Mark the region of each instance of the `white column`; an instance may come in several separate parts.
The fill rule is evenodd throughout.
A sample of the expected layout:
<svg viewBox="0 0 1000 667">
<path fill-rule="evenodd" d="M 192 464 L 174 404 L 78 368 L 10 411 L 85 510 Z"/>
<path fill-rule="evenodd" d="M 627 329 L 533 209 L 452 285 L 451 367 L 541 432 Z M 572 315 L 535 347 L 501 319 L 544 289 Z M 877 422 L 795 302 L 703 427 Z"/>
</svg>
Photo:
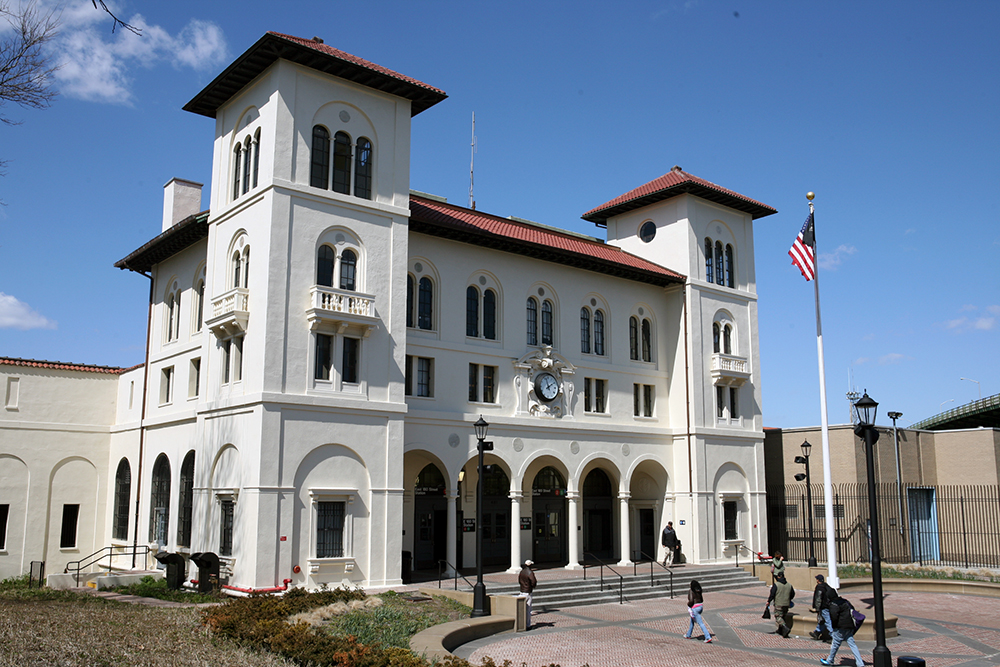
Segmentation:
<svg viewBox="0 0 1000 667">
<path fill-rule="evenodd" d="M 580 564 L 579 517 L 579 509 L 580 493 L 576 491 L 567 491 L 568 511 L 567 523 L 569 556 L 566 568 L 572 570 L 581 568 Z"/>
<path fill-rule="evenodd" d="M 450 492 L 446 495 L 447 503 L 447 514 L 446 557 L 448 564 L 444 577 L 451 577 L 455 575 L 454 566 L 457 562 L 457 504 L 459 500 L 459 495 L 454 492 Z"/>
<path fill-rule="evenodd" d="M 519 491 L 510 490 L 509 497 L 511 502 L 510 507 L 510 514 L 511 518 L 510 529 L 510 566 L 507 573 L 516 573 L 520 572 L 522 563 L 521 550 L 521 532 L 520 528 L 521 506 L 520 504 L 523 494 Z"/>
<path fill-rule="evenodd" d="M 621 559 L 618 564 L 622 566 L 627 566 L 632 564 L 631 557 L 631 532 L 629 506 L 630 492 L 619 492 L 620 518 L 619 522 L 620 526 L 620 545 Z"/>
</svg>

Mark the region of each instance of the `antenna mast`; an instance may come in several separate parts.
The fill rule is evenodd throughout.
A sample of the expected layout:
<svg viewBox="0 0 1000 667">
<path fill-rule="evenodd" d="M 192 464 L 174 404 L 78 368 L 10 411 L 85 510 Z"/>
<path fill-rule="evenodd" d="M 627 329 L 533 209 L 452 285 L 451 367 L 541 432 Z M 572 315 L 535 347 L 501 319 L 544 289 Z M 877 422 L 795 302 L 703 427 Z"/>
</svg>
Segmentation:
<svg viewBox="0 0 1000 667">
<path fill-rule="evenodd" d="M 472 130 L 471 151 L 470 174 L 469 203 L 469 207 L 475 211 L 474 188 L 474 159 L 477 148 L 477 142 L 475 132 L 475 112 L 472 113 Z"/>
</svg>

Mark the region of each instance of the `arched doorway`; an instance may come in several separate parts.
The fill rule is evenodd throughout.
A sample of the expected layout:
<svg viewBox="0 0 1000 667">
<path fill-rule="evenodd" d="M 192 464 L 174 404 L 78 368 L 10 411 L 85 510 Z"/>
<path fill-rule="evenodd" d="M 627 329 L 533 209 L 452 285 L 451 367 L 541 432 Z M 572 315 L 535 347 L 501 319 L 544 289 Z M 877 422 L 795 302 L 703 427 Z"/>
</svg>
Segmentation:
<svg viewBox="0 0 1000 667">
<path fill-rule="evenodd" d="M 566 507 L 566 485 L 560 473 L 554 467 L 546 466 L 536 475 L 532 487 L 532 508 L 534 520 L 533 560 L 539 563 L 563 563 L 567 562 Z"/>
<path fill-rule="evenodd" d="M 418 475 L 414 487 L 414 569 L 434 569 L 439 561 L 446 558 L 447 540 L 447 510 L 446 485 L 444 476 L 437 466 L 432 463 L 425 466 Z"/>
<path fill-rule="evenodd" d="M 494 566 L 509 566 L 510 554 L 510 512 L 511 502 L 509 498 L 510 481 L 507 475 L 499 464 L 484 466 L 483 484 L 483 511 L 482 515 L 483 545 L 483 564 Z"/>
<path fill-rule="evenodd" d="M 583 487 L 583 545 L 585 560 L 589 554 L 604 561 L 613 559 L 613 486 L 606 472 L 600 469 L 594 469 L 586 476 Z"/>
</svg>

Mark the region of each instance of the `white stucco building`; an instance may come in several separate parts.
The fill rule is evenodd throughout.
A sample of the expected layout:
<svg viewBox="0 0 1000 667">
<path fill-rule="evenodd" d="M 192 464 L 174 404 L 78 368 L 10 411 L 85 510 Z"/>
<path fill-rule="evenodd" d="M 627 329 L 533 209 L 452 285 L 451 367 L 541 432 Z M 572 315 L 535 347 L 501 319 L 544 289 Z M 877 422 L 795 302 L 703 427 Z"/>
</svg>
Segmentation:
<svg viewBox="0 0 1000 667">
<path fill-rule="evenodd" d="M 376 586 L 399 583 L 404 550 L 417 568 L 473 565 L 476 530 L 483 531 L 485 563 L 515 569 L 523 559 L 573 568 L 589 557 L 622 563 L 662 555 L 658 534 L 672 519 L 690 561 L 729 561 L 739 548 L 759 550 L 767 539 L 752 221 L 774 209 L 676 168 L 582 216 L 606 229 L 607 241 L 460 207 L 410 189 L 410 119 L 446 98 L 442 91 L 319 43 L 268 32 L 184 108 L 216 120 L 209 210 L 200 212 L 201 185 L 176 179 L 166 185 L 162 233 L 115 265 L 145 275 L 151 282 L 148 363 L 126 370 L 0 360 L 7 412 L 0 416 L 1 577 L 22 573 L 30 560 L 46 560 L 49 574 L 103 546 L 157 543 L 169 551 L 220 553 L 229 585 L 241 589 L 349 583 Z M 482 415 L 490 423 L 482 525 L 475 526 L 476 440 L 472 424 Z M 75 515 L 72 545 L 66 532 Z"/>
</svg>

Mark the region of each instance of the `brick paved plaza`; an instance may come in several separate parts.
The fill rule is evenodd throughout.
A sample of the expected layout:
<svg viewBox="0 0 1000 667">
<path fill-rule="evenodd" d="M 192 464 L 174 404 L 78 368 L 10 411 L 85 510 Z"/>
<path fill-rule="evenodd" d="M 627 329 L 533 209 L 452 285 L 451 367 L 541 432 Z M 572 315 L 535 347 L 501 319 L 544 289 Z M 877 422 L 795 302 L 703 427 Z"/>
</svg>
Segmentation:
<svg viewBox="0 0 1000 667">
<path fill-rule="evenodd" d="M 752 666 L 816 665 L 828 653 L 829 645 L 803 637 L 784 639 L 775 634 L 773 621 L 760 619 L 769 588 L 762 584 L 743 590 L 705 594 L 705 619 L 713 634 L 713 644 L 700 642 L 701 630 L 696 627 L 693 640 L 681 637 L 687 629 L 686 591 L 677 591 L 677 598 L 583 607 L 534 614 L 532 630 L 526 633 L 497 635 L 461 646 L 454 653 L 476 662 L 488 655 L 498 662 L 508 658 L 515 666 L 540 667 L 555 663 L 565 667 L 589 667 Z M 903 654 L 924 658 L 928 667 L 1000 665 L 1000 599 L 961 595 L 886 592 L 885 611 L 898 616 L 899 637 L 887 640 L 894 661 Z M 873 616 L 871 592 L 850 592 L 844 596 L 869 617 Z M 809 620 L 815 618 L 808 611 L 812 591 L 797 591 L 795 612 Z M 838 652 L 836 663 L 853 667 L 853 658 L 846 644 Z M 858 641 L 865 663 L 870 664 L 874 642 Z M 813 626 L 798 620 L 795 631 L 805 635 Z M 546 575 L 560 577 L 555 571 L 539 573 L 539 586 L 544 587 Z"/>
</svg>

